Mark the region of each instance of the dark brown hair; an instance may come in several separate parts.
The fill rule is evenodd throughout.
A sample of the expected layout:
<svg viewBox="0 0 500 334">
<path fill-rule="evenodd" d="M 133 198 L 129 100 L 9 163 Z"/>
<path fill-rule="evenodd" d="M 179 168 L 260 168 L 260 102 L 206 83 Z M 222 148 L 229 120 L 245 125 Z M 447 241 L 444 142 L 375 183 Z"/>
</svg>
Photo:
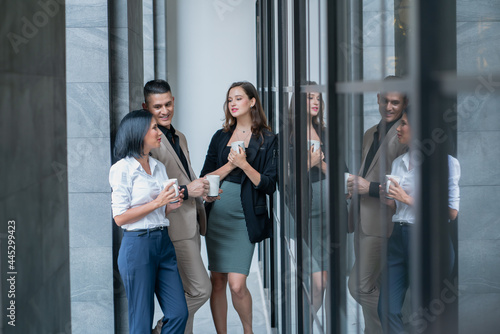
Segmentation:
<svg viewBox="0 0 500 334">
<path fill-rule="evenodd" d="M 324 119 L 324 111 L 325 105 L 322 94 L 318 87 L 318 92 L 320 96 L 320 108 L 318 114 L 312 118 L 312 123 L 318 130 L 323 131 L 326 127 Z M 294 125 L 296 116 L 295 112 L 295 106 L 296 102 L 295 93 L 291 96 L 290 105 L 288 112 L 288 122 L 290 137 L 290 141 L 292 141 L 294 130 Z M 314 81 L 306 81 L 305 83 L 309 88 L 307 89 L 313 92 L 312 87 L 319 85 Z M 307 99 L 309 93 L 305 93 L 306 99 Z"/>
</svg>

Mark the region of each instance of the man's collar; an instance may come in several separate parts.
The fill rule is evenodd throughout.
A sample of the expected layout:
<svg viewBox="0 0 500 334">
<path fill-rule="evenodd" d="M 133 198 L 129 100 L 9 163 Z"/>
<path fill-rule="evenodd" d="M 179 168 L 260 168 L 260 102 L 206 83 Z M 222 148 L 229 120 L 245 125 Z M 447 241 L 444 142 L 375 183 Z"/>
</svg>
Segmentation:
<svg viewBox="0 0 500 334">
<path fill-rule="evenodd" d="M 166 135 L 167 133 L 171 133 L 172 137 L 173 135 L 174 137 L 176 132 L 174 127 L 172 126 L 174 125 L 170 125 L 170 129 L 161 125 L 159 125 L 160 130 Z"/>
<path fill-rule="evenodd" d="M 389 123 L 385 123 L 385 133 L 387 134 L 389 130 L 393 127 L 393 125 L 400 121 L 401 117 L 401 115 L 399 118 Z M 382 125 L 384 122 L 382 119 L 377 126 L 377 132 L 381 130 L 380 129 Z"/>
</svg>

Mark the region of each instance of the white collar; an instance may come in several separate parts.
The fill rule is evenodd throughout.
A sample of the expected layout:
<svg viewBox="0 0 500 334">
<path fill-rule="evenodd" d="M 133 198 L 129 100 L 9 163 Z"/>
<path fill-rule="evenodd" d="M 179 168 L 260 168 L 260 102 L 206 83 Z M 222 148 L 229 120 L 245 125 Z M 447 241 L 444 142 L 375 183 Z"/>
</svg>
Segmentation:
<svg viewBox="0 0 500 334">
<path fill-rule="evenodd" d="M 133 169 L 145 171 L 144 169 L 137 159 L 133 157 L 126 157 L 126 158 Z M 157 165 L 157 163 L 155 159 L 154 159 L 150 156 L 148 156 L 148 161 L 150 166 L 151 172 L 151 174 L 153 174 Z"/>
</svg>

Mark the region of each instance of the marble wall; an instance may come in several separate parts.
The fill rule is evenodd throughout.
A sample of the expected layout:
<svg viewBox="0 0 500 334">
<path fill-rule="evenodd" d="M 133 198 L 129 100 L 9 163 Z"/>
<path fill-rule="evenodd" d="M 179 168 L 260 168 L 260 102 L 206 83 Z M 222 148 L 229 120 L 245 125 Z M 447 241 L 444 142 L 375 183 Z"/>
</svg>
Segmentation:
<svg viewBox="0 0 500 334">
<path fill-rule="evenodd" d="M 162 0 L 153 0 L 153 5 L 154 43 L 154 55 L 155 53 L 154 62 L 154 78 L 165 79 L 167 78 L 166 42 L 166 1 Z"/>
<path fill-rule="evenodd" d="M 71 333 L 70 292 L 70 263 L 68 213 L 68 176 L 66 172 L 67 159 L 66 146 L 67 141 L 66 118 L 65 56 L 65 12 L 64 5 L 54 0 L 0 1 L 0 13 L 4 13 L 0 27 L 0 105 L 1 111 L 0 134 L 0 170 L 2 191 L 0 197 L 0 333 Z M 7 257 L 9 250 L 12 257 Z"/>
<path fill-rule="evenodd" d="M 153 6 L 152 0 L 115 0 L 107 2 L 110 6 L 109 15 L 109 38 L 110 52 L 108 61 L 110 65 L 109 78 L 110 96 L 109 94 L 110 104 L 109 115 L 111 120 L 110 129 L 111 138 L 110 142 L 112 147 L 115 134 L 121 120 L 126 114 L 132 110 L 140 109 L 143 99 L 143 88 L 145 77 L 154 73 Z M 115 333 L 128 333 L 128 309 L 126 296 L 116 262 L 121 241 L 122 233 L 121 229 L 112 223 L 112 242 L 113 250 L 112 259 L 114 294 L 114 327 Z"/>
<path fill-rule="evenodd" d="M 498 30 L 500 32 L 500 5 L 499 1 L 485 0 L 473 1 L 457 0 L 457 69 L 459 75 L 472 77 L 478 80 L 476 88 L 473 92 L 459 94 L 457 102 L 458 124 L 458 158 L 462 167 L 461 188 L 461 207 L 458 226 L 459 230 L 459 327 L 462 333 L 470 333 L 479 330 L 485 333 L 497 332 L 500 316 L 500 285 L 499 281 L 500 273 L 500 224 L 497 200 L 500 196 L 500 149 L 497 144 L 500 140 L 500 83 L 491 74 L 500 72 L 500 47 Z"/>
<path fill-rule="evenodd" d="M 155 64 L 154 57 L 155 59 L 155 48 L 154 44 L 155 40 L 154 35 L 153 4 L 153 0 L 143 0 L 143 21 L 142 19 L 143 27 L 142 26 L 143 34 L 142 32 L 143 40 L 143 82 L 144 80 L 142 87 L 146 82 L 155 78 L 154 64 Z"/>
<path fill-rule="evenodd" d="M 108 173 L 111 161 L 110 151 L 109 92 L 109 79 L 108 6 L 106 0 L 88 0 L 84 1 L 66 0 L 66 69 L 68 152 L 68 186 L 70 240 L 72 333 L 110 333 L 114 332 L 112 250 L 112 228 L 110 204 L 110 187 L 108 181 Z"/>
<path fill-rule="evenodd" d="M 66 11 L 67 52 L 68 144 L 69 209 L 70 226 L 72 313 L 73 333 L 128 333 L 127 300 L 116 263 L 122 232 L 111 220 L 110 187 L 108 181 L 109 168 L 113 162 L 112 153 L 113 139 L 122 117 L 132 110 L 141 108 L 143 81 L 152 79 L 156 70 L 154 29 L 158 27 L 154 25 L 153 0 L 112 0 L 89 0 L 83 1 L 69 0 Z M 157 4 L 154 8 L 166 8 Z M 164 27 L 160 35 L 165 36 Z"/>
</svg>

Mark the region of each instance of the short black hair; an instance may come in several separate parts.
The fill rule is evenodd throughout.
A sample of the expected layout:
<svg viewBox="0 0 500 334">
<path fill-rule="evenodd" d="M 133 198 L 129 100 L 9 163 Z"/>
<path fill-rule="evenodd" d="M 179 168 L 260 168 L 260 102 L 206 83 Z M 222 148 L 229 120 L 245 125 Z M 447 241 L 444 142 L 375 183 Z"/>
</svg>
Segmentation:
<svg viewBox="0 0 500 334">
<path fill-rule="evenodd" d="M 162 94 L 166 93 L 171 92 L 171 88 L 167 81 L 160 79 L 157 79 L 149 81 L 145 84 L 143 91 L 144 95 L 144 100 L 147 104 L 147 98 L 149 95 L 156 94 Z"/>
<path fill-rule="evenodd" d="M 117 160 L 127 157 L 141 158 L 144 154 L 144 138 L 149 129 L 151 123 L 152 115 L 149 111 L 143 109 L 130 112 L 121 121 L 116 135 L 114 147 L 114 155 Z"/>
<path fill-rule="evenodd" d="M 394 75 L 388 75 L 382 80 L 387 82 L 390 81 L 397 80 L 401 80 L 402 78 L 400 76 Z M 401 95 L 403 95 L 404 101 L 404 102 L 408 102 L 408 97 L 406 93 L 404 92 L 400 92 Z M 386 93 L 388 92 L 380 92 L 380 94 Z"/>
</svg>

